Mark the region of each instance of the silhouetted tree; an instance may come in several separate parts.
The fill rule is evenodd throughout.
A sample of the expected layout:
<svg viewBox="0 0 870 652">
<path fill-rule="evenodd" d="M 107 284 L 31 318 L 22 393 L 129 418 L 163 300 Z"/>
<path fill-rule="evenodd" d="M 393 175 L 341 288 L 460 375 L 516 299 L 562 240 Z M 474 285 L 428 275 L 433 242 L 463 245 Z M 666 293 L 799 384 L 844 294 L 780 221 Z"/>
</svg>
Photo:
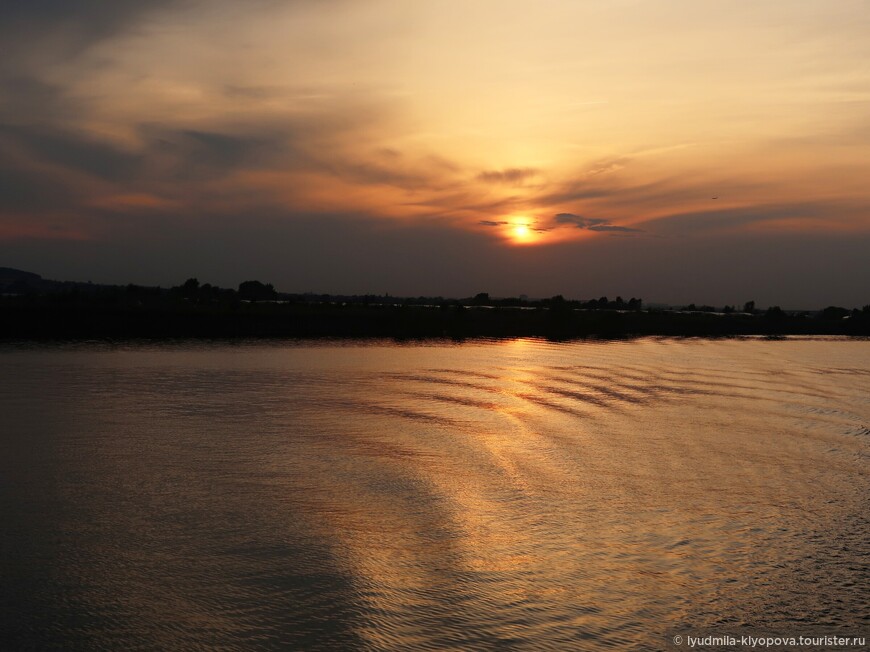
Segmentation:
<svg viewBox="0 0 870 652">
<path fill-rule="evenodd" d="M 743 312 L 750 313 L 750 314 L 754 313 L 755 309 L 755 301 L 753 300 L 754 301 L 749 301 L 745 302 L 743 309 Z"/>
<path fill-rule="evenodd" d="M 490 298 L 489 294 L 485 292 L 482 292 L 475 295 L 473 299 L 473 305 L 490 305 Z"/>
<path fill-rule="evenodd" d="M 239 296 L 242 300 L 255 301 L 264 301 L 273 300 L 278 296 L 272 284 L 264 284 L 259 281 L 254 280 L 252 281 L 246 281 L 241 283 L 238 290 Z"/>
<path fill-rule="evenodd" d="M 181 287 L 181 295 L 186 298 L 190 299 L 195 298 L 198 292 L 199 288 L 199 282 L 197 278 L 189 278 Z"/>
<path fill-rule="evenodd" d="M 831 320 L 842 319 L 848 315 L 849 311 L 845 308 L 834 306 L 830 306 L 821 311 L 819 316 L 823 319 L 829 319 Z"/>
</svg>

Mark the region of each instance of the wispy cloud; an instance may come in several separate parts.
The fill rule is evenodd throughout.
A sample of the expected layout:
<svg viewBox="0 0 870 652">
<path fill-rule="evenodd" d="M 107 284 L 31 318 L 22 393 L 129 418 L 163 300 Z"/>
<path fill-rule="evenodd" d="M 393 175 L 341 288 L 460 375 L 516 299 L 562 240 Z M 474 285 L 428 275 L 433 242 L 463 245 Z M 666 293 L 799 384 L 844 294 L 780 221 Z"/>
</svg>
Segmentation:
<svg viewBox="0 0 870 652">
<path fill-rule="evenodd" d="M 607 221 L 602 219 L 589 218 L 569 213 L 562 213 L 555 215 L 554 219 L 557 224 L 569 224 L 577 227 L 578 228 L 586 228 L 607 223 Z"/>
<path fill-rule="evenodd" d="M 82 130 L 62 129 L 45 125 L 0 126 L 0 141 L 15 146 L 33 159 L 66 168 L 71 168 L 104 179 L 117 181 L 132 178 L 143 163 L 140 155 L 117 146 L 108 140 Z"/>
<path fill-rule="evenodd" d="M 641 229 L 611 224 L 609 220 L 598 218 L 591 218 L 569 213 L 561 213 L 554 216 L 553 220 L 557 226 L 563 226 L 569 225 L 581 229 L 597 232 L 620 232 L 624 233 L 641 232 Z"/>
<path fill-rule="evenodd" d="M 839 231 L 865 216 L 870 209 L 866 203 L 805 201 L 801 202 L 759 203 L 745 206 L 667 214 L 644 222 L 645 227 L 660 234 L 685 236 L 732 232 L 770 224 L 789 222 L 796 228 L 802 223 L 816 231 Z"/>
<path fill-rule="evenodd" d="M 477 177 L 478 180 L 488 184 L 499 184 L 515 186 L 521 185 L 539 175 L 540 171 L 534 168 L 509 168 L 501 170 L 492 170 L 480 172 Z"/>
<path fill-rule="evenodd" d="M 587 228 L 591 231 L 604 232 L 642 232 L 642 230 L 634 228 L 622 226 L 614 225 L 594 225 Z"/>
</svg>

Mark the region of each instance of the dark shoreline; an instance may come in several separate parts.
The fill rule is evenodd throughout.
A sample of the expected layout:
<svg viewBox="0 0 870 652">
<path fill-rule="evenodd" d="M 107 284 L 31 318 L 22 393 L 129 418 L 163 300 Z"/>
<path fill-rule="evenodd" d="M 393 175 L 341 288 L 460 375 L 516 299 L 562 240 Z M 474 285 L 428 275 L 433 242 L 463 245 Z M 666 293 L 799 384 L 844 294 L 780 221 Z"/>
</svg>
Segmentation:
<svg viewBox="0 0 870 652">
<path fill-rule="evenodd" d="M 284 338 L 313 339 L 358 339 L 385 338 L 399 340 L 539 337 L 557 341 L 585 338 L 617 339 L 648 336 L 683 337 L 787 336 L 798 335 L 870 336 L 870 305 L 850 310 L 833 306 L 814 312 L 785 311 L 776 306 L 756 311 L 754 300 L 746 302 L 740 311 L 737 306 L 715 307 L 691 304 L 679 309 L 650 308 L 637 298 L 571 300 L 559 295 L 547 299 L 491 298 L 487 292 L 460 299 L 437 297 L 392 297 L 388 295 L 327 295 L 278 293 L 271 284 L 246 280 L 235 290 L 200 283 L 195 277 L 169 289 L 131 285 L 123 286 L 47 280 L 35 273 L 0 267 L 0 340 L 132 340 Z"/>
<path fill-rule="evenodd" d="M 53 305 L 3 302 L 0 306 L 0 340 L 95 340 L 242 339 L 246 338 L 351 339 L 454 339 L 539 337 L 554 340 L 589 338 L 617 339 L 647 336 L 686 337 L 778 336 L 799 335 L 870 336 L 870 318 L 864 315 L 833 319 L 805 316 L 754 314 L 718 314 L 678 311 L 630 311 L 561 309 L 547 308 L 523 309 L 452 306 L 438 307 L 403 305 L 240 303 L 230 306 L 191 305 L 156 308 L 140 308 L 86 305 Z"/>
</svg>

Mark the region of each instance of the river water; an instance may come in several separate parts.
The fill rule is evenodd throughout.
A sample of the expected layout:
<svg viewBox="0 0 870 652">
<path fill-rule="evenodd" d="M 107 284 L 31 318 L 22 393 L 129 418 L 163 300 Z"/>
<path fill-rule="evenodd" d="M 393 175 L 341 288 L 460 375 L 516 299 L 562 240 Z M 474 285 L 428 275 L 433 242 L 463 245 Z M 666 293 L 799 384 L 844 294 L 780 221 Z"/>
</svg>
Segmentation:
<svg viewBox="0 0 870 652">
<path fill-rule="evenodd" d="M 537 340 L 416 343 L 328 342 L 0 345 L 0 489 L 1 649 L 89 649 L 518 650 L 674 649 L 673 636 L 752 633 L 870 635 L 870 341 L 804 338 L 551 343 Z"/>
</svg>

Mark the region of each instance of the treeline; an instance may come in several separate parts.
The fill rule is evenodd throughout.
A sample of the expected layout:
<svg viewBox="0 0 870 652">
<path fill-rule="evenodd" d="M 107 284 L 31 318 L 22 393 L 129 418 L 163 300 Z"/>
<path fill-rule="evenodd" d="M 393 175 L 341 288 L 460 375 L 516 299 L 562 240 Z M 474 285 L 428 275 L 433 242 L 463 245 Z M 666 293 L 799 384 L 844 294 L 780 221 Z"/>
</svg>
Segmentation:
<svg viewBox="0 0 870 652">
<path fill-rule="evenodd" d="M 625 301 L 621 296 L 611 300 L 606 297 L 588 300 L 568 300 L 561 295 L 540 299 L 530 299 L 526 297 L 509 297 L 495 298 L 484 292 L 466 298 L 447 298 L 440 296 L 396 297 L 389 294 L 339 295 L 312 293 L 294 293 L 278 292 L 272 284 L 254 280 L 242 282 L 237 289 L 224 288 L 208 283 L 202 283 L 196 278 L 189 278 L 184 283 L 168 288 L 135 285 L 117 286 L 86 283 L 64 283 L 40 280 L 38 284 L 23 287 L 19 284 L 13 288 L 15 296 L 36 298 L 45 303 L 70 303 L 139 306 L 177 306 L 181 303 L 204 306 L 227 306 L 240 302 L 267 302 L 291 304 L 349 304 L 367 306 L 417 306 L 447 308 L 460 306 L 498 308 L 529 308 L 639 311 L 643 309 L 643 300 L 633 297 Z"/>
<path fill-rule="evenodd" d="M 458 301 L 464 305 L 495 307 L 545 307 L 561 309 L 602 310 L 625 310 L 638 311 L 643 308 L 643 300 L 633 297 L 626 301 L 620 296 L 611 301 L 605 295 L 598 299 L 584 300 L 567 300 L 560 294 L 547 299 L 531 300 L 524 298 L 491 298 L 488 293 L 480 293 L 471 298 Z"/>
<path fill-rule="evenodd" d="M 678 309 L 645 307 L 641 298 L 570 300 L 560 295 L 544 299 L 494 298 L 485 292 L 457 300 L 438 297 L 393 297 L 389 295 L 359 295 L 291 294 L 278 292 L 271 284 L 254 280 L 242 282 L 236 289 L 221 288 L 192 278 L 170 289 L 135 285 L 115 286 L 45 281 L 33 274 L 18 293 L 5 292 L 0 282 L 0 338 L 45 339 L 236 337 L 331 337 L 448 338 L 537 336 L 558 339 L 585 337 L 615 338 L 647 335 L 680 336 L 791 335 L 870 335 L 870 305 L 855 310 L 832 306 L 814 313 L 787 312 L 776 306 L 759 311 L 751 301 L 729 310 L 690 305 Z M 6 272 L 6 278 L 21 278 Z"/>
</svg>

